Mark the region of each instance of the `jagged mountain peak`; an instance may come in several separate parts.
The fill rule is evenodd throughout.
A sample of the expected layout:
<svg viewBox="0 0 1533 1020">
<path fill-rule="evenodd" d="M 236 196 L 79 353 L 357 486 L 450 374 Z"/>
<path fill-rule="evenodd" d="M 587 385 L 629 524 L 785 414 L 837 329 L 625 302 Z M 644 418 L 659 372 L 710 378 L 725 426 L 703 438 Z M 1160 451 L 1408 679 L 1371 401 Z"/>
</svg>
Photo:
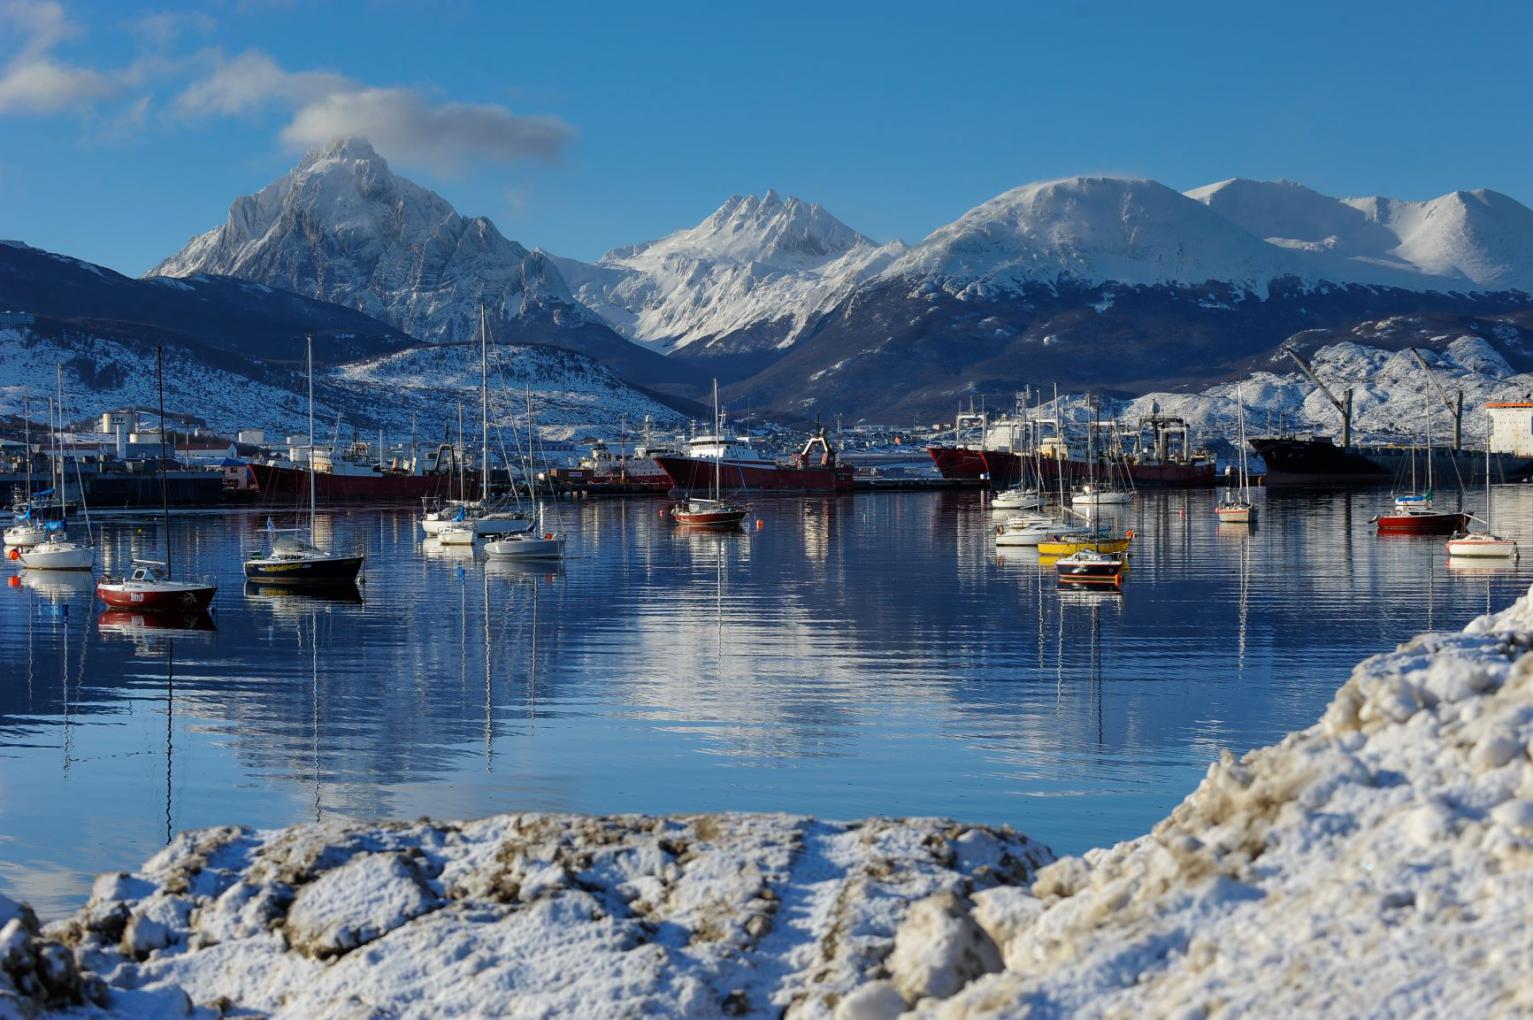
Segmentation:
<svg viewBox="0 0 1533 1020">
<path fill-rule="evenodd" d="M 387 168 L 386 162 L 367 139 L 355 136 L 337 138 L 325 145 L 316 147 L 306 152 L 296 168 L 300 172 L 314 167 L 318 164 L 345 161 L 374 161 L 383 168 Z"/>
<path fill-rule="evenodd" d="M 820 205 L 791 196 L 785 199 L 771 188 L 763 195 L 731 195 L 719 208 L 693 227 L 682 229 L 657 240 L 608 252 L 601 260 L 602 265 L 632 265 L 682 256 L 695 259 L 776 265 L 796 269 L 833 259 L 857 247 L 873 247 L 877 244 L 840 221 Z"/>
</svg>

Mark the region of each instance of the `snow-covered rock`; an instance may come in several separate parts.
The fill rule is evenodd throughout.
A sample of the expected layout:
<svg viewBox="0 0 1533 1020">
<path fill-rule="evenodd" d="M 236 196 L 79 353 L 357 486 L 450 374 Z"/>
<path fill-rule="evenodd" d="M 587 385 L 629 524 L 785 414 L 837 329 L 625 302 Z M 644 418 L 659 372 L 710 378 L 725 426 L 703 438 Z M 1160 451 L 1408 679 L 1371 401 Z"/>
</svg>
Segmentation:
<svg viewBox="0 0 1533 1020">
<path fill-rule="evenodd" d="M 154 267 L 149 276 L 184 277 L 203 272 L 234 276 L 355 308 L 427 342 L 470 340 L 476 332 L 481 302 L 498 322 L 545 315 L 550 310 L 577 324 L 593 318 L 577 305 L 561 275 L 546 257 L 504 237 L 487 217 L 461 217 L 443 197 L 391 172 L 383 158 L 364 140 L 352 138 L 309 152 L 292 172 L 254 193 L 234 200 L 224 224 L 191 239 L 182 251 Z"/>
<path fill-rule="evenodd" d="M 819 205 L 768 191 L 763 197 L 734 195 L 702 222 L 654 241 L 610 251 L 593 265 L 569 259 L 556 260 L 581 303 L 595 311 L 623 335 L 670 351 L 732 338 L 730 350 L 790 346 L 814 320 L 904 250 L 899 242 L 881 246 L 846 226 Z"/>
<path fill-rule="evenodd" d="M 704 815 L 687 817 L 506 815 L 475 822 L 382 826 L 312 825 L 267 832 L 228 828 L 182 834 L 134 875 L 103 883 L 80 913 L 45 929 L 0 935 L 19 944 L 0 972 L 24 980 L 44 954 L 61 955 L 74 968 L 61 993 L 38 993 L 31 1001 L 71 1002 L 90 1014 L 79 975 L 103 976 L 100 1000 L 116 1015 L 159 1016 L 171 989 L 198 1005 L 281 1017 L 390 1016 L 834 1016 L 840 999 L 883 973 L 910 904 L 944 895 L 960 931 L 935 954 L 921 946 L 926 986 L 953 992 L 980 967 L 1000 968 L 999 953 L 961 907 L 985 888 L 1028 882 L 1053 856 L 1042 846 L 1012 832 L 934 820 L 828 823 L 795 816 Z M 142 946 L 124 936 L 150 914 L 165 921 L 164 938 Z M 187 905 L 180 913 L 159 906 L 169 899 Z"/>
</svg>

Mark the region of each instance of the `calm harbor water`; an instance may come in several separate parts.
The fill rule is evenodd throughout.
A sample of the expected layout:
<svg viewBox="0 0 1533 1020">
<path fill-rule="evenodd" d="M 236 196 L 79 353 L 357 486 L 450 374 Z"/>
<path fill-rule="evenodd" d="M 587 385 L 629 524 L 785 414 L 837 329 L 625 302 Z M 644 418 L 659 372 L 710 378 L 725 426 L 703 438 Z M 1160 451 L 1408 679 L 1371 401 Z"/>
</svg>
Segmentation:
<svg viewBox="0 0 1533 1020">
<path fill-rule="evenodd" d="M 562 503 L 572 544 L 563 567 L 519 567 L 426 549 L 409 510 L 320 514 L 321 541 L 369 552 L 360 602 L 246 591 L 238 577 L 242 549 L 259 541 L 259 512 L 177 514 L 176 555 L 220 576 L 215 632 L 170 634 L 101 618 L 88 577 L 23 573 L 0 597 L 0 889 L 54 916 L 84 900 L 94 873 L 134 867 L 180 829 L 230 823 L 271 826 L 325 818 L 469 817 L 510 810 L 646 811 L 785 810 L 833 816 L 936 814 L 1015 826 L 1067 852 L 1140 834 L 1193 788 L 1220 749 L 1245 750 L 1312 722 L 1356 662 L 1427 628 L 1455 628 L 1527 590 L 1529 567 L 1462 568 L 1446 563 L 1440 539 L 1378 539 L 1367 521 L 1388 499 L 1385 493 L 1258 494 L 1263 518 L 1255 530 L 1216 524 L 1212 492 L 1145 494 L 1117 517 L 1136 530 L 1132 574 L 1121 595 L 1062 593 L 1029 551 L 998 553 L 978 493 L 909 493 L 759 502 L 760 529 L 723 535 L 677 530 L 651 499 Z M 100 528 L 98 564 L 113 567 L 160 549 L 154 516 L 108 517 Z M 1533 488 L 1499 488 L 1496 516 L 1532 550 Z"/>
</svg>

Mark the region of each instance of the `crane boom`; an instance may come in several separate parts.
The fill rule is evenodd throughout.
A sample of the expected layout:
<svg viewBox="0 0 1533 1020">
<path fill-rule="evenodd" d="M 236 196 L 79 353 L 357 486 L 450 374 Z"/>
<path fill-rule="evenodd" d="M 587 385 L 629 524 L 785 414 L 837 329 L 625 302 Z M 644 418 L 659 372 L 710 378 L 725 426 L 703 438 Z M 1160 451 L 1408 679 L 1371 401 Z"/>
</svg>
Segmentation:
<svg viewBox="0 0 1533 1020">
<path fill-rule="evenodd" d="M 1462 430 L 1462 415 L 1463 393 L 1459 390 L 1455 398 L 1450 396 L 1447 391 L 1436 378 L 1430 366 L 1418 349 L 1413 347 L 1408 349 L 1422 369 L 1432 388 L 1453 417 L 1454 423 L 1454 435 L 1453 448 L 1456 452 L 1461 448 Z"/>
<path fill-rule="evenodd" d="M 1343 449 L 1350 448 L 1352 403 L 1352 389 L 1345 390 L 1345 399 L 1339 399 L 1320 379 L 1306 360 L 1291 347 L 1284 345 L 1281 349 L 1295 362 L 1303 373 L 1336 408 L 1342 417 Z"/>
</svg>

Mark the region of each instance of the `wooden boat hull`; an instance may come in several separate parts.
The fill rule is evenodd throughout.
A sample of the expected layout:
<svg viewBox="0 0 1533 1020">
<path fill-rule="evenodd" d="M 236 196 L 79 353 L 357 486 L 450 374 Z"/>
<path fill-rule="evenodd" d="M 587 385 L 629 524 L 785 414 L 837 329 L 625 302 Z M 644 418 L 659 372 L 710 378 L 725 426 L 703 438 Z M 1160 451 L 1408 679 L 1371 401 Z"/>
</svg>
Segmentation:
<svg viewBox="0 0 1533 1020">
<path fill-rule="evenodd" d="M 216 593 L 216 586 L 210 585 L 191 584 L 168 587 L 103 582 L 97 586 L 98 597 L 110 607 L 153 612 L 197 613 L 207 609 Z"/>
<path fill-rule="evenodd" d="M 299 559 L 257 559 L 244 562 L 244 572 L 247 579 L 267 585 L 321 586 L 354 584 L 365 559 L 362 555 L 333 556 Z"/>
<path fill-rule="evenodd" d="M 1387 514 L 1378 516 L 1375 520 L 1379 534 L 1409 535 L 1450 535 L 1467 527 L 1469 520 L 1469 514 L 1451 512 L 1416 514 Z"/>
</svg>

